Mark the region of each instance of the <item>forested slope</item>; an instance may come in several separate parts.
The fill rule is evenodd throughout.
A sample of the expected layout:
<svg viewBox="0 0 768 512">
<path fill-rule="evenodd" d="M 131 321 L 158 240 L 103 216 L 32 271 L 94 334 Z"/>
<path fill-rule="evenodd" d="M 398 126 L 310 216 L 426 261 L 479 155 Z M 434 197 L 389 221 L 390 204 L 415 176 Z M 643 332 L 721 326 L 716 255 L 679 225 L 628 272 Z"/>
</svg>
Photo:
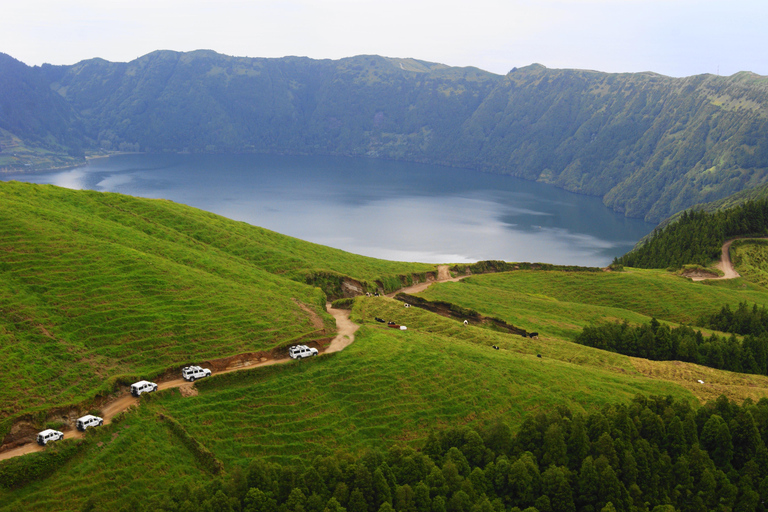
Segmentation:
<svg viewBox="0 0 768 512">
<path fill-rule="evenodd" d="M 676 79 L 651 73 L 615 74 L 575 70 L 555 70 L 536 65 L 515 69 L 504 77 L 473 68 L 456 68 L 410 59 L 358 56 L 335 61 L 290 57 L 278 59 L 237 58 L 206 51 L 184 53 L 157 51 L 125 64 L 93 59 L 69 66 L 27 67 L 7 56 L 0 60 L 0 76 L 31 76 L 50 88 L 35 89 L 42 99 L 53 95 L 75 114 L 68 124 L 79 137 L 76 143 L 50 128 L 54 138 L 67 147 L 82 144 L 91 150 L 297 153 L 354 155 L 436 163 L 507 174 L 550 183 L 572 191 L 601 196 L 607 205 L 630 216 L 657 221 L 695 204 L 719 199 L 768 181 L 768 142 L 764 135 L 768 126 L 768 79 L 746 72 L 727 77 L 704 75 Z M 36 144 L 23 123 L 13 118 L 4 124 L 9 132 Z M 60 118 L 32 109 L 42 128 L 59 125 Z M 2 95 L 16 99 L 17 90 L 0 84 Z"/>
</svg>

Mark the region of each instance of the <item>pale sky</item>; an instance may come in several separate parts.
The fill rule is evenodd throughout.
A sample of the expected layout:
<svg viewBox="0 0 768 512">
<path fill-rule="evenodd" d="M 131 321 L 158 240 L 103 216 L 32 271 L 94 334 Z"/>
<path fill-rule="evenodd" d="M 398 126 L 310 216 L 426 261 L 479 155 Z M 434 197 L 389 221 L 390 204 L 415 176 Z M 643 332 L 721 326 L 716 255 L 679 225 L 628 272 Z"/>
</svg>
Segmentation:
<svg viewBox="0 0 768 512">
<path fill-rule="evenodd" d="M 209 49 L 228 55 L 255 57 L 281 57 L 290 55 L 335 59 L 362 54 L 376 54 L 391 57 L 409 57 L 456 66 L 475 66 L 498 74 L 536 62 L 551 68 L 575 68 L 614 72 L 652 71 L 676 77 L 705 73 L 728 75 L 745 70 L 768 76 L 768 0 L 302 0 L 21 0 L 5 2 L 0 11 L 0 51 L 30 65 L 69 64 L 95 57 L 122 63 L 159 49 L 182 51 Z"/>
</svg>

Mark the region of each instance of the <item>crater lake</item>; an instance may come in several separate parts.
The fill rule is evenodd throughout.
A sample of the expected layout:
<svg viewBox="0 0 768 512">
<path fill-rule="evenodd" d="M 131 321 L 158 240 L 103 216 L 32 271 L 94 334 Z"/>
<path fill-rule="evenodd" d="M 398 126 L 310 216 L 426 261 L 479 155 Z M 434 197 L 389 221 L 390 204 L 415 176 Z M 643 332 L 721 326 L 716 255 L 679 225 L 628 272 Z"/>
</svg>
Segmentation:
<svg viewBox="0 0 768 512">
<path fill-rule="evenodd" d="M 604 266 L 631 249 L 638 240 L 653 230 L 654 225 L 638 219 L 629 219 L 605 207 L 599 198 L 575 194 L 544 184 L 501 175 L 432 165 L 370 159 L 322 156 L 230 155 L 169 155 L 131 154 L 92 159 L 86 165 L 69 170 L 3 175 L 1 179 L 50 184 L 75 189 L 115 192 L 141 197 L 168 199 L 308 241 L 382 259 L 434 263 L 463 263 L 489 259 L 592 266 Z"/>
</svg>

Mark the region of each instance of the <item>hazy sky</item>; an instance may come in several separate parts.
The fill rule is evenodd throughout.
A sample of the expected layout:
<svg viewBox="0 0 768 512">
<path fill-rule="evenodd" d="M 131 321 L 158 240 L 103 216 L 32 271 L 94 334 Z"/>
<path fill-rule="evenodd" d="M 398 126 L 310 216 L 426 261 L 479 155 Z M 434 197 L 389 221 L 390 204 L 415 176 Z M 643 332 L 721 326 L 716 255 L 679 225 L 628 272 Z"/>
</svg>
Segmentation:
<svg viewBox="0 0 768 512">
<path fill-rule="evenodd" d="M 0 50 L 30 65 L 69 64 L 97 56 L 111 61 L 129 61 L 157 49 L 184 51 L 208 48 L 227 55 L 258 57 L 279 57 L 291 55 L 336 59 L 361 54 L 377 54 L 392 57 L 410 57 L 457 66 L 474 66 L 497 73 L 537 62 L 553 68 L 578 68 L 614 72 L 652 71 L 674 76 L 708 73 L 728 75 L 744 69 L 768 76 L 768 0 L 302 0 L 20 0 L 5 3 L 0 11 Z"/>
</svg>

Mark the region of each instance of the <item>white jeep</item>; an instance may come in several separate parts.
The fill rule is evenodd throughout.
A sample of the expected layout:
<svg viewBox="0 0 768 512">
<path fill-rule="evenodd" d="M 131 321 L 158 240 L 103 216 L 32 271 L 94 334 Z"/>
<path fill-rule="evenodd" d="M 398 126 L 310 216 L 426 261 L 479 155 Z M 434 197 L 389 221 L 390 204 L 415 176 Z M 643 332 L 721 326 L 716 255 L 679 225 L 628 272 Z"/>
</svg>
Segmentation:
<svg viewBox="0 0 768 512">
<path fill-rule="evenodd" d="M 76 428 L 81 431 L 85 431 L 89 427 L 95 426 L 99 426 L 103 425 L 103 418 L 98 417 L 93 415 L 87 415 L 80 418 L 76 421 Z"/>
<path fill-rule="evenodd" d="M 158 387 L 156 383 L 151 382 L 144 380 L 131 384 L 131 394 L 138 397 L 143 393 L 152 392 L 156 391 Z"/>
<path fill-rule="evenodd" d="M 58 431 L 51 429 L 47 429 L 38 433 L 37 440 L 38 444 L 45 446 L 48 442 L 53 441 L 61 440 L 64 436 L 63 432 Z"/>
<path fill-rule="evenodd" d="M 289 356 L 293 359 L 301 359 L 306 357 L 317 356 L 318 354 L 318 350 L 314 348 L 311 348 L 305 345 L 297 345 L 289 348 Z"/>
<path fill-rule="evenodd" d="M 182 368 L 182 377 L 186 380 L 192 382 L 197 379 L 206 377 L 211 375 L 211 369 L 205 369 L 199 366 L 190 366 Z"/>
</svg>

